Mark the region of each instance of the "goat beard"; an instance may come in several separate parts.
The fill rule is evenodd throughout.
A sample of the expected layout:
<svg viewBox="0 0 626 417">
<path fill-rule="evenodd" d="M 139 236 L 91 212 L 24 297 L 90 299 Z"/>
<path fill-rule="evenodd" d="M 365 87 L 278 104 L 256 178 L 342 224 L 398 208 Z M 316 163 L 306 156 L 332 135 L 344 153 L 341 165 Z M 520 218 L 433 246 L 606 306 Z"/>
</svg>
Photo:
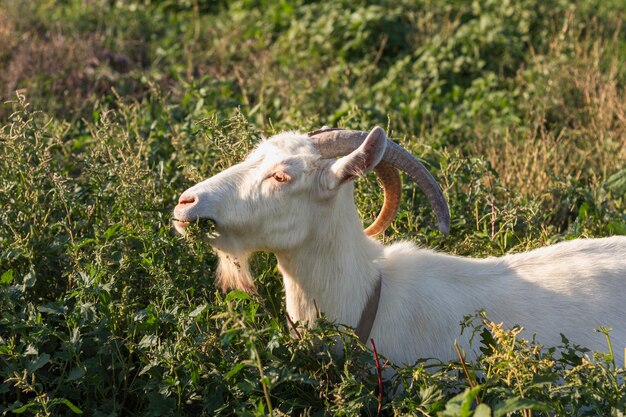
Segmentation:
<svg viewBox="0 0 626 417">
<path fill-rule="evenodd" d="M 245 253 L 239 254 L 227 253 L 220 250 L 216 250 L 218 257 L 217 278 L 218 284 L 224 293 L 231 289 L 239 289 L 248 293 L 256 293 L 256 289 L 250 269 L 249 262 L 249 254 Z"/>
</svg>

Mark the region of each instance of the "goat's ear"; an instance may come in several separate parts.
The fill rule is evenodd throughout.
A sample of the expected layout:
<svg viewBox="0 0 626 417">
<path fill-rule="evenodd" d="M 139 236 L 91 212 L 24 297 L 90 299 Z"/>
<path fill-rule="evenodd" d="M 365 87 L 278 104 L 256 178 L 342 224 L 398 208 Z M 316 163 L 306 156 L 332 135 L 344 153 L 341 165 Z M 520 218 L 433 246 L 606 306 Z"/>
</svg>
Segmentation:
<svg viewBox="0 0 626 417">
<path fill-rule="evenodd" d="M 330 166 L 329 173 L 329 181 L 328 185 L 331 190 L 346 182 L 365 175 L 375 168 L 382 159 L 385 152 L 387 138 L 383 129 L 376 125 L 370 132 L 361 145 L 355 150 L 349 154 L 339 159 Z"/>
</svg>

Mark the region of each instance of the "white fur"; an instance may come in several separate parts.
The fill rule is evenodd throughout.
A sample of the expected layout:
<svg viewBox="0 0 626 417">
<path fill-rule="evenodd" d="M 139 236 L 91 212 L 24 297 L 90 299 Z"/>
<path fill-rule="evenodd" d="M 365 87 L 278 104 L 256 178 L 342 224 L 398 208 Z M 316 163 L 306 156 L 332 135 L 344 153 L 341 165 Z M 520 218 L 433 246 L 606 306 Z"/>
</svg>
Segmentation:
<svg viewBox="0 0 626 417">
<path fill-rule="evenodd" d="M 322 159 L 304 134 L 284 133 L 264 142 L 243 162 L 185 191 L 180 198 L 193 198 L 193 203 L 177 205 L 173 216 L 180 220 L 210 218 L 216 221 L 217 235 L 210 238 L 220 257 L 219 280 L 224 289 L 236 287 L 252 291 L 254 286 L 247 262 L 248 255 L 256 250 L 276 253 L 285 285 L 287 311 L 292 320 L 314 324 L 319 310 L 332 320 L 354 327 L 380 274 L 383 278 L 379 308 L 371 334 L 379 351 L 396 363 L 411 363 L 422 356 L 448 360 L 456 357 L 452 343 L 457 339 L 467 348 L 467 335 L 460 337 L 460 323 L 464 316 L 484 308 L 491 320 L 525 327 L 528 338 L 536 333 L 538 342 L 551 346 L 559 345 L 562 332 L 573 342 L 600 351 L 607 351 L 604 335 L 593 331 L 601 325 L 613 328 L 612 341 L 616 353 L 626 346 L 626 237 L 575 240 L 528 252 L 496 258 L 470 259 L 438 253 L 403 242 L 386 247 L 364 235 L 353 199 L 353 184 L 336 176 L 339 169 L 354 161 L 348 156 L 336 161 Z M 289 174 L 290 182 L 277 182 L 271 175 L 279 171 Z M 184 234 L 184 227 L 179 224 L 176 228 Z"/>
</svg>

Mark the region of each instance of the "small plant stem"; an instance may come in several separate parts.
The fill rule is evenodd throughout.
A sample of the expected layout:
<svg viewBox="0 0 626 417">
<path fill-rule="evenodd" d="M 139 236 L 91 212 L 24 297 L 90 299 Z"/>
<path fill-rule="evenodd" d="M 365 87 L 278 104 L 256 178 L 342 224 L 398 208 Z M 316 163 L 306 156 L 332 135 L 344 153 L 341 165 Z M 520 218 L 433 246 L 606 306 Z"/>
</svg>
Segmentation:
<svg viewBox="0 0 626 417">
<path fill-rule="evenodd" d="M 379 389 L 378 397 L 378 401 L 377 416 L 380 416 L 381 411 L 382 407 L 383 396 L 382 373 L 382 368 L 380 364 L 380 360 L 375 346 L 374 340 L 370 339 L 372 346 L 377 372 L 378 380 L 378 391 Z"/>
<path fill-rule="evenodd" d="M 258 351 L 254 345 L 251 348 L 255 358 L 255 362 L 260 374 L 260 380 L 263 390 L 266 403 L 268 408 L 269 414 L 271 417 L 273 414 L 273 410 L 269 393 L 269 390 L 266 383 L 266 379 Z"/>
<path fill-rule="evenodd" d="M 383 53 L 386 45 L 388 41 L 388 36 L 386 35 L 385 34 L 382 38 L 378 51 L 375 58 L 373 62 L 373 65 L 377 65 L 382 56 Z"/>
<path fill-rule="evenodd" d="M 461 365 L 470 385 L 470 388 L 473 389 L 476 385 L 474 380 L 471 376 L 468 370 L 463 356 L 457 341 L 455 340 L 454 342 L 454 346 L 461 363 Z M 476 398 L 476 404 L 478 405 L 480 404 L 480 400 L 478 396 Z"/>
<path fill-rule="evenodd" d="M 602 332 L 604 333 L 609 351 L 610 361 L 615 369 L 616 365 L 614 353 L 611 341 L 609 334 L 609 330 L 605 328 L 601 328 Z"/>
<path fill-rule="evenodd" d="M 419 407 L 415 407 L 415 410 L 419 412 L 425 416 L 426 417 L 433 417 L 429 414 L 423 409 Z"/>
<path fill-rule="evenodd" d="M 617 364 L 615 357 L 611 340 L 609 333 L 610 333 L 610 329 L 601 326 L 600 331 L 604 334 L 606 339 L 610 357 L 610 361 L 613 367 L 611 374 L 612 376 L 612 381 L 614 386 L 617 391 L 619 391 L 619 384 L 618 379 L 614 376 L 616 376 Z M 626 347 L 625 349 L 625 365 L 626 363 Z"/>
<path fill-rule="evenodd" d="M 299 340 L 303 339 L 301 334 L 298 330 L 297 327 L 293 321 L 288 313 L 287 312 L 286 317 L 288 322 L 291 327 Z"/>
</svg>

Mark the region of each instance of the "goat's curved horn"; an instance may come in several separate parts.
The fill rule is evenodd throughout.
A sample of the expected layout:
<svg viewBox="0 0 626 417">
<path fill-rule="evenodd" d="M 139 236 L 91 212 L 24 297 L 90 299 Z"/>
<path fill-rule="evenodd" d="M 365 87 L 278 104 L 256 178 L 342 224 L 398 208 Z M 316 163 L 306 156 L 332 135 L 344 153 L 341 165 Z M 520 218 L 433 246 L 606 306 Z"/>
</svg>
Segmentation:
<svg viewBox="0 0 626 417">
<path fill-rule="evenodd" d="M 412 178 L 423 191 L 434 210 L 438 219 L 438 225 L 441 232 L 448 235 L 450 226 L 450 216 L 448 206 L 444 196 L 435 179 L 421 163 L 407 151 L 392 141 L 387 140 L 386 150 L 382 161 L 404 172 Z M 369 132 L 344 130 L 342 129 L 330 128 L 311 132 L 309 135 L 320 153 L 325 158 L 345 156 L 360 146 L 367 136 Z M 388 218 L 385 208 L 388 202 L 384 203 L 383 209 L 372 226 L 374 226 L 383 215 Z M 397 195 L 399 205 L 400 186 L 396 185 L 398 192 L 394 193 L 392 184 L 391 188 L 392 198 Z M 372 235 L 380 232 L 372 230 L 368 235 Z M 385 223 L 381 219 L 381 226 Z M 397 212 L 398 206 L 393 209 Z M 386 180 L 381 177 L 381 182 Z M 394 211 L 392 218 L 396 215 Z M 385 221 L 391 222 L 391 219 Z"/>
<path fill-rule="evenodd" d="M 384 196 L 383 206 L 374 222 L 368 227 L 364 231 L 367 236 L 374 236 L 384 232 L 390 225 L 393 221 L 399 209 L 401 201 L 401 193 L 402 193 L 400 176 L 398 171 L 394 166 L 383 160 L 375 167 L 375 171 L 382 185 Z"/>
</svg>

